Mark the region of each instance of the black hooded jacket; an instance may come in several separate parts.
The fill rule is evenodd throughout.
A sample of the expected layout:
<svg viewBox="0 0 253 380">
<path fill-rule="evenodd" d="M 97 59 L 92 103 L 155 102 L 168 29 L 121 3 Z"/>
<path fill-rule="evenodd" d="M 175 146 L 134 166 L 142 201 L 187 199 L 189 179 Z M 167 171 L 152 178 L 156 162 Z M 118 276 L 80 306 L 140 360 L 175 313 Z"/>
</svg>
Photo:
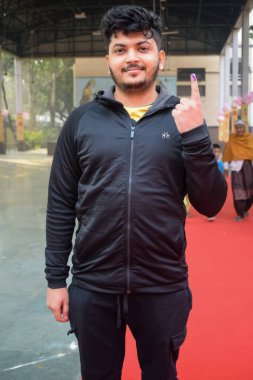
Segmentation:
<svg viewBox="0 0 253 380">
<path fill-rule="evenodd" d="M 112 89 L 106 93 L 100 92 L 94 100 L 74 110 L 70 115 L 62 130 L 58 140 L 52 166 L 49 184 L 47 220 L 46 275 L 49 287 L 56 288 L 65 287 L 69 271 L 68 261 L 72 248 L 72 240 L 76 218 L 78 220 L 72 260 L 73 283 L 89 290 L 118 294 L 140 292 L 138 293 L 172 292 L 186 287 L 188 283 L 188 270 L 185 258 L 186 241 L 184 228 L 186 214 L 183 198 L 188 193 L 191 203 L 197 211 L 209 217 L 218 213 L 226 198 L 227 186 L 224 176 L 220 173 L 215 159 L 206 125 L 202 125 L 180 136 L 171 113 L 179 99 L 174 96 L 170 96 L 164 88 L 158 87 L 159 96 L 147 113 L 138 122 L 132 121 L 122 104 L 114 100 Z"/>
</svg>

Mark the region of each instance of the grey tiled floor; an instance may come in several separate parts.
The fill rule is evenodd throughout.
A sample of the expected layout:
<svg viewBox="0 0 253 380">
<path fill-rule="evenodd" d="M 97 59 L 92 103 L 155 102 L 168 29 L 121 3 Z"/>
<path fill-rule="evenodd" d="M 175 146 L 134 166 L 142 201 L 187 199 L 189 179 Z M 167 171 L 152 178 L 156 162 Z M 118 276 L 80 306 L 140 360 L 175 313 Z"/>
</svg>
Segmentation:
<svg viewBox="0 0 253 380">
<path fill-rule="evenodd" d="M 5 155 L 0 155 L 0 380 L 52 380 L 56 379 L 67 380 L 80 380 L 79 361 L 76 341 L 74 335 L 67 336 L 69 325 L 56 323 L 45 304 L 46 283 L 44 277 L 45 216 L 48 180 L 52 158 L 46 155 L 46 150 L 30 152 L 9 152 Z"/>
</svg>

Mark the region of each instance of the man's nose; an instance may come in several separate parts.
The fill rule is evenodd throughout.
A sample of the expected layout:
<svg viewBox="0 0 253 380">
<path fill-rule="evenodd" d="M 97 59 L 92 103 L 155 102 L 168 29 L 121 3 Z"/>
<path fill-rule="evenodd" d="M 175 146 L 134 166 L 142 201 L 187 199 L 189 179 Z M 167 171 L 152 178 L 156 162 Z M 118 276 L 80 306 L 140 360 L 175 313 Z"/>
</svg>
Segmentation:
<svg viewBox="0 0 253 380">
<path fill-rule="evenodd" d="M 130 51 L 129 49 L 126 57 L 126 62 L 128 63 L 135 62 L 139 61 L 138 55 L 136 51 L 134 49 L 130 49 Z"/>
</svg>

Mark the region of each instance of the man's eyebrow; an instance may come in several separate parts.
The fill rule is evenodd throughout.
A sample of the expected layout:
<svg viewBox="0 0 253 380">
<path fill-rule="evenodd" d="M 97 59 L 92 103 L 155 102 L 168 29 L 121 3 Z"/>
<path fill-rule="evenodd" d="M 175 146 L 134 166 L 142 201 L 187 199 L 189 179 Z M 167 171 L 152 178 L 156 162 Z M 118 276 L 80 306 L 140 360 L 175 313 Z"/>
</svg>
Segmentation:
<svg viewBox="0 0 253 380">
<path fill-rule="evenodd" d="M 112 46 L 113 48 L 118 47 L 124 47 L 128 45 L 129 44 L 120 43 L 116 43 Z M 148 43 L 150 44 L 150 41 L 147 39 L 140 41 L 135 44 L 138 45 L 138 46 L 143 44 Z"/>
<path fill-rule="evenodd" d="M 126 46 L 126 44 L 118 43 L 117 43 L 112 46 L 113 48 L 118 47 L 122 47 Z"/>
<path fill-rule="evenodd" d="M 136 44 L 139 45 L 147 43 L 149 44 L 152 43 L 148 40 L 150 39 L 144 39 L 146 40 L 141 41 L 138 43 Z"/>
</svg>

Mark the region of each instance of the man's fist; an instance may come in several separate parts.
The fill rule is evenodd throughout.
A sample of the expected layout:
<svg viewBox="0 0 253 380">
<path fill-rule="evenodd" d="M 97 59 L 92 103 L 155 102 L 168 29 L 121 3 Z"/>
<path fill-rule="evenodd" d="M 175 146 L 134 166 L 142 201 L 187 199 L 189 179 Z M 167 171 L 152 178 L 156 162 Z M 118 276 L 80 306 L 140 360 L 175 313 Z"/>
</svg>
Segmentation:
<svg viewBox="0 0 253 380">
<path fill-rule="evenodd" d="M 66 288 L 62 288 L 54 289 L 48 288 L 47 291 L 47 307 L 51 310 L 54 315 L 55 320 L 59 322 L 66 322 L 70 319 L 68 317 L 69 309 L 69 298 L 68 289 Z"/>
</svg>

